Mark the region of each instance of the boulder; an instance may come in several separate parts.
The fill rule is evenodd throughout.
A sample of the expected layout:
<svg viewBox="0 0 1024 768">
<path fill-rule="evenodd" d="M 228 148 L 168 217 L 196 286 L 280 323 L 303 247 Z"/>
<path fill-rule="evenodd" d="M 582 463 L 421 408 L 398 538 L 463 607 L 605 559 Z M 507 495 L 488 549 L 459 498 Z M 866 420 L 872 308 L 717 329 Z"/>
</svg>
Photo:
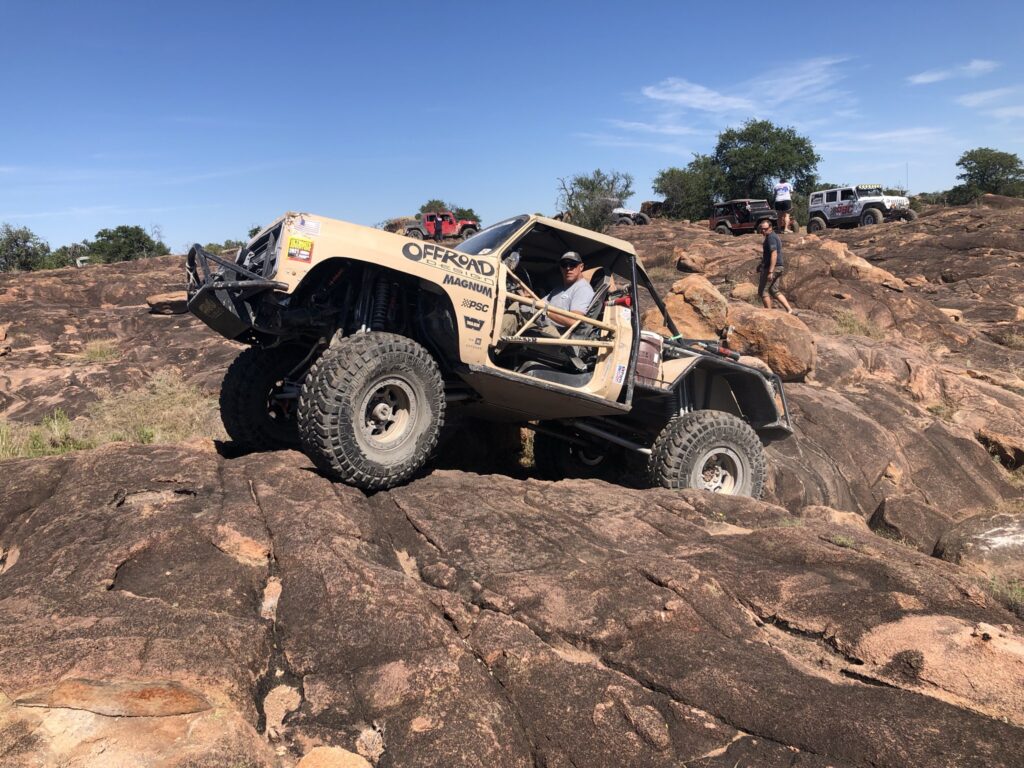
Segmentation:
<svg viewBox="0 0 1024 768">
<path fill-rule="evenodd" d="M 1007 582 L 1024 581 L 1024 512 L 988 512 L 967 518 L 945 532 L 936 545 L 935 554 L 947 561 L 970 567 L 989 578 Z"/>
<path fill-rule="evenodd" d="M 330 747 L 320 746 L 313 749 L 304 756 L 295 767 L 298 768 L 372 768 L 371 764 L 361 756 L 357 754 L 338 747 Z"/>
<path fill-rule="evenodd" d="M 815 343 L 810 331 L 799 318 L 780 310 L 756 308 L 746 304 L 733 302 L 728 309 L 727 321 L 731 329 L 728 338 L 728 346 L 744 355 L 751 355 L 762 359 L 785 381 L 800 381 L 813 371 L 816 357 Z"/>
<path fill-rule="evenodd" d="M 734 286 L 730 293 L 730 298 L 749 303 L 755 302 L 758 298 L 757 286 L 749 282 L 740 282 Z"/>
<path fill-rule="evenodd" d="M 883 500 L 871 517 L 870 524 L 872 529 L 884 535 L 891 536 L 909 544 L 925 554 L 931 555 L 943 533 L 954 524 L 954 520 L 940 510 L 911 495 L 894 495 Z"/>
<path fill-rule="evenodd" d="M 150 308 L 152 314 L 174 315 L 187 313 L 187 296 L 185 291 L 177 291 L 151 295 L 145 299 Z"/>
<path fill-rule="evenodd" d="M 726 299 L 706 278 L 700 275 L 692 274 L 678 280 L 672 285 L 670 293 L 665 297 L 666 309 L 681 334 L 687 338 L 710 339 L 717 338 L 725 326 L 728 306 Z M 643 317 L 644 328 L 656 330 L 664 335 L 671 335 L 663 324 L 660 312 L 656 307 L 645 313 Z"/>
<path fill-rule="evenodd" d="M 699 253 L 687 250 L 682 247 L 676 246 L 673 251 L 673 255 L 676 261 L 676 269 L 681 272 L 700 273 L 704 272 L 705 262 L 704 257 Z"/>
</svg>

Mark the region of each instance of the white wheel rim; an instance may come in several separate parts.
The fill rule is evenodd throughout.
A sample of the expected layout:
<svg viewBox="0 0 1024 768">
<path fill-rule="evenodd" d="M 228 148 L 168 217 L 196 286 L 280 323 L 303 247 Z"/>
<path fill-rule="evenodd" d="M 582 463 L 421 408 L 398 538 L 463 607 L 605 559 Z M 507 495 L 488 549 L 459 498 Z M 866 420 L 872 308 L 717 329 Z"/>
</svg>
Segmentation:
<svg viewBox="0 0 1024 768">
<path fill-rule="evenodd" d="M 690 485 L 695 488 L 728 495 L 735 495 L 745 483 L 745 475 L 742 462 L 738 454 L 730 448 L 724 446 L 711 448 L 701 455 L 694 465 Z"/>
<path fill-rule="evenodd" d="M 412 435 L 417 416 L 417 405 L 416 396 L 409 382 L 399 377 L 390 376 L 378 380 L 368 387 L 357 412 L 359 416 L 358 430 L 361 438 L 369 445 L 378 450 L 393 450 L 404 444 Z"/>
</svg>

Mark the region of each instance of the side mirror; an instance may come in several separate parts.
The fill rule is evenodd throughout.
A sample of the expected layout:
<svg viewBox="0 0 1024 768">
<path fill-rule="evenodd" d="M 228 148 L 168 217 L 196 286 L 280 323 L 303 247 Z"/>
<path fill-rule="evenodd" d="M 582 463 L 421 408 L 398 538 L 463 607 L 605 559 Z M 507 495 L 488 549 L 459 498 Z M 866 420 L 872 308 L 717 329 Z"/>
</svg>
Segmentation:
<svg viewBox="0 0 1024 768">
<path fill-rule="evenodd" d="M 515 271 L 519 264 L 521 259 L 521 255 L 519 251 L 511 251 L 503 260 L 503 262 L 510 271 Z"/>
</svg>

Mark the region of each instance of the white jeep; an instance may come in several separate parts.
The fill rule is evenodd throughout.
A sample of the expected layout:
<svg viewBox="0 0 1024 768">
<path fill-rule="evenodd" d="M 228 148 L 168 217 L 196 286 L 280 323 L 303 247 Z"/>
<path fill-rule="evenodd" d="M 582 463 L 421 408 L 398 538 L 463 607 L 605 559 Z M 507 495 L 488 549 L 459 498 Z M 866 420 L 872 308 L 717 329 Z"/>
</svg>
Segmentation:
<svg viewBox="0 0 1024 768">
<path fill-rule="evenodd" d="M 809 197 L 809 215 L 807 232 L 812 233 L 832 227 L 854 227 L 878 224 L 884 221 L 904 220 L 913 221 L 918 215 L 911 207 L 908 197 L 885 194 L 880 184 L 863 184 L 852 187 L 845 187 L 816 191 Z"/>
</svg>

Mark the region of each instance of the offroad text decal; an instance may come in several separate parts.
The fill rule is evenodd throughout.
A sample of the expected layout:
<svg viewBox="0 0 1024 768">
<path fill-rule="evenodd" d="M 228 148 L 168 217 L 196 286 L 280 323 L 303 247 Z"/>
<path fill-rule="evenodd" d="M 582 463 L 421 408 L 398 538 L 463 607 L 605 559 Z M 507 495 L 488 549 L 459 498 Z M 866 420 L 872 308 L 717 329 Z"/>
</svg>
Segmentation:
<svg viewBox="0 0 1024 768">
<path fill-rule="evenodd" d="M 461 306 L 476 311 L 486 314 L 489 310 L 489 305 L 470 299 L 463 299 Z"/>
<path fill-rule="evenodd" d="M 495 273 L 495 266 L 491 263 L 435 244 L 410 242 L 403 247 L 402 252 L 405 257 L 414 261 L 424 260 L 434 266 L 454 274 L 466 275 L 486 283 L 493 283 L 493 277 Z"/>
<path fill-rule="evenodd" d="M 455 277 L 451 275 L 446 275 L 443 281 L 444 285 L 453 285 L 479 293 L 489 298 L 493 298 L 493 292 L 491 287 L 480 284 L 464 278 Z"/>
<path fill-rule="evenodd" d="M 313 248 L 313 241 L 309 239 L 294 237 L 290 237 L 289 240 L 287 254 L 288 258 L 309 262 L 310 261 Z"/>
<path fill-rule="evenodd" d="M 484 319 L 474 318 L 468 316 L 464 316 L 464 323 L 466 328 L 472 331 L 480 331 L 484 324 Z"/>
</svg>

